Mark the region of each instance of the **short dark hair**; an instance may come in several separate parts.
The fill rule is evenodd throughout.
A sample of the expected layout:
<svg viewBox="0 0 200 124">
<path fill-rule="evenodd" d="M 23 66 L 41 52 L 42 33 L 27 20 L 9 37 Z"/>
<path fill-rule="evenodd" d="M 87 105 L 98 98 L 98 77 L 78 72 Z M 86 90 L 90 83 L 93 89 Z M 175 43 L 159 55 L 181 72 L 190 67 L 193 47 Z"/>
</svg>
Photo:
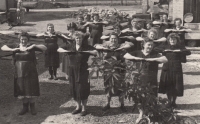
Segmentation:
<svg viewBox="0 0 200 124">
<path fill-rule="evenodd" d="M 30 36 L 27 32 L 23 31 L 18 35 L 19 41 L 21 37 L 27 37 L 29 41 L 30 37 Z"/>
<path fill-rule="evenodd" d="M 171 38 L 176 38 L 177 40 L 177 44 L 180 44 L 180 36 L 176 33 L 170 33 L 167 38 L 167 43 L 170 44 L 169 41 Z"/>
<path fill-rule="evenodd" d="M 117 23 L 113 25 L 113 29 L 120 28 L 118 29 L 122 30 L 122 26 L 118 23 Z"/>
<path fill-rule="evenodd" d="M 73 22 L 72 22 L 67 25 L 67 30 L 69 30 L 73 28 L 76 30 L 77 29 L 77 25 Z"/>
<path fill-rule="evenodd" d="M 176 21 L 180 21 L 180 23 L 182 23 L 182 19 L 180 18 L 175 18 L 174 21 L 174 25 Z"/>
<path fill-rule="evenodd" d="M 109 37 L 110 39 L 111 35 L 113 35 L 117 37 L 118 40 L 119 38 L 119 37 L 117 33 L 113 32 L 111 34 L 110 32 L 110 37 Z"/>
</svg>

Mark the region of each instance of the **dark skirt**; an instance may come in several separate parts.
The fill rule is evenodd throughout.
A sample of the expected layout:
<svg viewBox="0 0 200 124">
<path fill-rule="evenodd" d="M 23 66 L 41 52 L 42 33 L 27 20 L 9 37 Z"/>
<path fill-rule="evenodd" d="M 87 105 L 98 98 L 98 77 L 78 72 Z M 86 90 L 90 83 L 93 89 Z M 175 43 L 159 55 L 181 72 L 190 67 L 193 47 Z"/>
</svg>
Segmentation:
<svg viewBox="0 0 200 124">
<path fill-rule="evenodd" d="M 63 72 L 68 75 L 68 74 L 69 68 L 68 70 L 69 62 L 69 58 L 67 54 L 63 54 L 62 65 L 62 72 Z"/>
<path fill-rule="evenodd" d="M 15 97 L 22 96 L 28 96 L 26 97 L 33 96 L 38 96 L 40 95 L 39 88 L 39 82 L 38 75 L 35 63 L 34 62 L 24 61 L 17 61 L 16 63 L 15 61 L 15 66 L 14 83 L 14 95 Z"/>
<path fill-rule="evenodd" d="M 101 32 L 97 30 L 92 30 L 90 37 L 89 41 L 88 39 L 88 44 L 92 46 L 94 46 L 96 44 L 102 44 L 101 35 L 102 37 L 102 32 Z"/>
<path fill-rule="evenodd" d="M 141 73 L 139 76 L 138 74 L 140 83 L 149 84 L 150 84 L 150 85 L 152 88 L 152 90 L 155 96 L 157 96 L 158 92 L 158 88 L 156 87 L 158 87 L 157 78 L 157 74 L 153 74 L 151 75 L 147 73 L 148 74 L 144 73 Z"/>
<path fill-rule="evenodd" d="M 58 68 L 60 63 L 59 62 L 59 53 L 56 51 L 45 51 L 45 67 L 51 67 L 49 66 L 57 67 Z"/>
<path fill-rule="evenodd" d="M 183 82 L 183 73 L 179 71 L 162 71 L 161 74 L 160 82 L 159 87 L 159 93 L 161 93 L 165 94 L 166 93 L 170 95 L 181 96 L 183 96 L 184 87 Z"/>
<path fill-rule="evenodd" d="M 73 98 L 75 98 L 73 99 L 77 101 L 81 100 L 85 100 L 89 98 L 88 97 L 90 93 L 90 82 L 88 80 L 89 72 L 86 67 L 69 66 L 68 67 L 69 71 L 69 75 L 70 89 L 70 93 Z"/>
</svg>

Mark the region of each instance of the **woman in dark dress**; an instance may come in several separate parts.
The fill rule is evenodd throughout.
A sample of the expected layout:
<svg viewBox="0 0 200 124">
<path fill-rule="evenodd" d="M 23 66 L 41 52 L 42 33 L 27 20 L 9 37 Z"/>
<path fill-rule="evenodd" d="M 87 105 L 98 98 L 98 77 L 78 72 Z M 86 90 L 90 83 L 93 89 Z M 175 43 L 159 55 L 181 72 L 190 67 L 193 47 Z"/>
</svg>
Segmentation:
<svg viewBox="0 0 200 124">
<path fill-rule="evenodd" d="M 131 27 L 123 30 L 120 32 L 128 34 L 129 36 L 133 36 L 134 38 L 135 39 L 137 38 L 135 37 L 141 37 L 143 32 L 145 31 L 143 28 L 141 22 L 142 24 L 141 19 L 136 19 L 136 18 L 132 20 L 131 23 Z M 134 43 L 134 47 L 133 50 L 141 50 L 141 47 L 140 42 L 135 41 L 137 40 L 134 40 L 133 45 Z"/>
<path fill-rule="evenodd" d="M 164 31 L 166 30 L 164 29 L 169 29 L 170 27 L 170 21 L 168 19 L 168 14 L 164 13 L 162 16 L 162 20 L 157 21 L 153 21 L 153 24 L 156 26 L 158 26 L 158 38 L 166 37 L 166 35 Z"/>
<path fill-rule="evenodd" d="M 89 42 L 90 45 L 92 46 L 96 44 L 101 44 L 102 42 L 102 40 L 100 39 L 102 35 L 103 31 L 103 25 L 105 25 L 109 23 L 106 21 L 101 21 L 99 18 L 99 14 L 93 14 L 93 18 L 94 18 L 93 22 L 88 22 L 83 26 L 89 26 L 91 29 L 90 37 Z"/>
<path fill-rule="evenodd" d="M 117 60 L 120 61 L 124 62 L 123 55 L 124 54 L 126 49 L 130 48 L 133 44 L 126 43 L 120 44 L 119 45 L 119 41 L 118 34 L 114 32 L 110 34 L 110 36 L 109 41 L 108 41 L 103 44 L 96 44 L 95 47 L 96 49 L 101 50 L 102 50 L 104 54 L 103 58 L 106 60 L 112 59 L 113 56 L 116 57 Z M 125 107 L 124 106 L 124 96 L 122 94 L 123 91 L 120 89 L 124 87 L 120 85 L 123 80 L 125 76 L 125 71 L 120 69 L 117 69 L 115 70 L 120 76 L 119 80 L 114 80 L 115 84 L 113 87 L 111 83 L 111 78 L 107 80 L 105 82 L 105 79 L 107 79 L 107 76 L 104 77 L 104 82 L 105 90 L 107 98 L 107 102 L 106 106 L 103 107 L 104 112 L 105 111 L 109 109 L 110 109 L 110 103 L 111 99 L 113 96 L 117 96 L 119 97 L 119 101 L 121 105 L 120 108 L 122 111 L 126 111 Z M 109 64 L 105 64 L 106 68 L 110 68 L 111 66 Z M 120 65 L 116 65 L 116 67 L 126 68 L 121 65 L 119 64 Z"/>
<path fill-rule="evenodd" d="M 166 34 L 167 32 L 167 36 L 171 33 L 177 33 L 179 35 L 180 39 L 180 41 L 181 45 L 185 47 L 186 43 L 185 42 L 185 33 L 190 32 L 191 32 L 191 29 L 186 29 L 186 28 L 181 26 L 182 22 L 183 21 L 179 18 L 176 18 L 174 21 L 174 27 L 171 29 L 165 29 Z"/>
<path fill-rule="evenodd" d="M 40 34 L 35 35 L 38 37 L 43 37 L 45 40 L 45 45 L 47 48 L 47 50 L 45 52 L 45 67 L 48 67 L 50 76 L 49 78 L 50 80 L 52 79 L 56 80 L 58 79 L 57 76 L 57 68 L 58 68 L 60 63 L 59 62 L 59 53 L 57 52 L 58 46 L 57 41 L 58 43 L 58 34 L 55 33 L 54 29 L 54 25 L 50 23 L 48 24 L 47 25 L 47 32 Z"/>
<path fill-rule="evenodd" d="M 13 52 L 13 59 L 15 68 L 14 79 L 14 96 L 19 98 L 23 100 L 23 108 L 19 113 L 19 115 L 23 115 L 29 111 L 29 106 L 30 104 L 31 113 L 32 115 L 36 115 L 35 104 L 35 100 L 34 98 L 40 95 L 38 75 L 36 67 L 36 60 L 35 51 L 42 51 L 46 50 L 46 47 L 43 45 L 28 44 L 29 39 L 29 35 L 26 33 L 24 32 L 19 35 L 20 44 L 18 44 L 6 45 L 2 46 L 1 50 Z"/>
<path fill-rule="evenodd" d="M 159 88 L 159 92 L 164 94 L 166 93 L 168 98 L 170 102 L 169 107 L 177 107 L 176 102 L 177 95 L 178 96 L 183 96 L 184 87 L 183 84 L 183 75 L 182 64 L 180 63 L 185 63 L 186 61 L 183 56 L 190 55 L 191 53 L 191 52 L 181 45 L 180 39 L 178 35 L 174 33 L 172 33 L 168 36 L 167 41 L 167 45 L 165 45 L 162 47 L 155 48 L 155 50 L 158 50 L 159 52 L 163 52 L 163 55 L 167 57 L 168 61 L 168 62 L 163 65 L 161 75 Z"/>
<path fill-rule="evenodd" d="M 84 35 L 81 33 L 77 32 L 74 36 L 75 36 L 75 43 L 73 44 L 64 45 L 64 46 L 58 49 L 58 52 L 67 53 L 68 55 L 69 60 L 68 67 L 69 71 L 68 71 L 70 86 L 71 94 L 75 101 L 76 101 L 77 105 L 76 109 L 72 112 L 72 114 L 76 114 L 81 113 L 81 116 L 85 116 L 87 114 L 86 109 L 86 105 L 88 97 L 90 93 L 90 82 L 88 82 L 89 71 L 87 70 L 88 68 L 88 63 L 87 63 L 90 56 L 91 55 L 96 55 L 97 53 L 97 51 L 91 46 L 82 44 Z"/>
<path fill-rule="evenodd" d="M 124 58 L 128 60 L 132 60 L 136 61 L 136 67 L 140 73 L 140 82 L 142 83 L 149 84 L 154 87 L 153 89 L 154 93 L 153 95 L 157 96 L 157 90 L 158 84 L 157 82 L 158 66 L 159 63 L 163 63 L 167 62 L 167 60 L 165 56 L 161 56 L 161 55 L 154 51 L 153 52 L 153 48 L 154 44 L 152 40 L 146 39 L 142 41 L 142 50 L 134 51 L 130 53 L 125 54 L 124 57 Z M 140 113 L 139 118 L 137 119 L 137 123 L 143 116 L 143 111 L 141 108 L 139 111 Z"/>
</svg>

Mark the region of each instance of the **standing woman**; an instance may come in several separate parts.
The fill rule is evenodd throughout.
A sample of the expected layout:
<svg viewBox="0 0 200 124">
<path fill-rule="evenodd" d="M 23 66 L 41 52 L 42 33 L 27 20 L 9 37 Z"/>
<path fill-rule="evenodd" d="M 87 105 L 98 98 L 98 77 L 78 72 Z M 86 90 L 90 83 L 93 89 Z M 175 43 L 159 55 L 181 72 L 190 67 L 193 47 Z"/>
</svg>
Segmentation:
<svg viewBox="0 0 200 124">
<path fill-rule="evenodd" d="M 102 35 L 103 31 L 103 25 L 107 25 L 109 23 L 106 21 L 101 21 L 99 18 L 99 14 L 93 14 L 93 18 L 94 18 L 93 22 L 88 22 L 83 26 L 89 26 L 91 29 L 89 44 L 92 46 L 96 44 L 101 44 L 102 42 L 102 40 L 100 39 Z"/>
<path fill-rule="evenodd" d="M 144 31 L 143 27 L 142 26 L 140 21 L 142 20 L 135 18 L 131 21 L 131 27 L 123 30 L 120 32 L 125 33 L 130 36 L 132 36 L 134 37 L 134 39 L 137 37 L 141 37 L 141 36 Z M 139 41 L 138 43 L 135 39 L 134 41 L 134 46 L 133 50 L 141 50 L 141 46 Z"/>
<path fill-rule="evenodd" d="M 104 54 L 103 58 L 106 60 L 112 59 L 112 57 L 116 57 L 117 61 L 119 61 L 124 62 L 124 58 L 122 57 L 126 49 L 130 48 L 133 44 L 128 43 L 126 42 L 122 44 L 119 43 L 119 38 L 117 33 L 113 32 L 114 33 L 111 33 L 109 37 L 109 41 L 108 41 L 103 44 L 97 44 L 96 43 L 95 48 L 99 50 L 103 50 Z M 120 108 L 124 113 L 126 110 L 125 106 L 124 105 L 124 96 L 122 95 L 123 91 L 123 87 L 121 82 L 123 81 L 125 76 L 125 72 L 123 69 L 115 69 L 114 71 L 118 73 L 120 75 L 119 80 L 115 80 L 115 78 L 113 82 L 112 83 L 112 78 L 108 78 L 108 77 L 106 74 L 104 77 L 104 81 L 105 91 L 107 99 L 107 103 L 106 104 L 103 108 L 103 111 L 110 109 L 110 102 L 112 97 L 117 96 L 119 97 L 119 101 L 121 105 Z M 107 68 L 111 68 L 111 65 L 106 63 L 105 62 L 105 67 Z M 125 68 L 123 65 L 119 64 L 120 65 L 115 65 L 116 68 L 118 67 L 121 68 Z M 114 86 L 111 84 L 114 83 Z"/>
<path fill-rule="evenodd" d="M 190 32 L 192 30 L 190 29 L 186 29 L 185 27 L 181 26 L 182 22 L 182 19 L 178 18 L 177 17 L 174 21 L 174 27 L 171 29 L 165 29 L 165 32 L 168 34 L 173 33 L 177 33 L 179 35 L 180 39 L 180 44 L 184 46 L 184 48 L 186 44 L 185 41 L 185 34 L 186 32 Z"/>
<path fill-rule="evenodd" d="M 168 14 L 164 13 L 162 16 L 162 20 L 157 21 L 153 21 L 153 24 L 157 26 L 159 26 L 158 31 L 158 38 L 166 37 L 166 35 L 164 31 L 166 30 L 164 29 L 169 29 L 170 27 L 170 21 L 168 19 Z"/>
<path fill-rule="evenodd" d="M 154 93 L 153 95 L 157 96 L 157 92 L 158 84 L 157 79 L 158 69 L 158 65 L 159 63 L 163 63 L 167 62 L 167 60 L 165 56 L 161 56 L 161 55 L 154 51 L 153 52 L 153 48 L 154 44 L 152 40 L 146 39 L 142 41 L 142 50 L 134 51 L 130 53 L 126 53 L 124 56 L 125 59 L 130 60 L 134 60 L 136 63 L 136 67 L 140 73 L 140 82 L 142 83 L 149 84 L 155 88 L 151 89 L 155 92 Z M 139 118 L 136 120 L 139 121 L 143 116 L 144 112 L 145 111 L 141 109 L 139 111 L 140 113 Z"/>
<path fill-rule="evenodd" d="M 5 45 L 1 47 L 1 50 L 4 51 L 8 51 L 13 52 L 13 59 L 15 68 L 14 81 L 14 96 L 19 98 L 23 100 L 23 108 L 19 113 L 19 115 L 23 115 L 29 111 L 29 107 L 30 105 L 31 113 L 32 115 L 36 115 L 37 113 L 35 109 L 35 97 L 40 96 L 39 85 L 38 75 L 36 67 L 36 60 L 35 51 L 42 51 L 46 50 L 46 46 L 42 45 L 29 44 L 29 34 L 24 32 L 19 35 L 19 39 L 20 43 L 19 44 Z"/>
<path fill-rule="evenodd" d="M 157 50 L 164 53 L 162 54 L 167 57 L 168 61 L 168 62 L 163 65 L 161 75 L 159 88 L 159 92 L 164 94 L 166 93 L 168 98 L 170 102 L 169 107 L 177 107 L 176 102 L 177 95 L 178 97 L 183 96 L 184 87 L 183 82 L 183 75 L 182 64 L 180 63 L 185 63 L 186 61 L 183 56 L 190 55 L 191 53 L 191 52 L 181 45 L 180 39 L 178 35 L 179 34 L 172 33 L 168 36 L 167 41 L 167 45 L 166 45 L 162 47 L 154 49 Z"/>
<path fill-rule="evenodd" d="M 90 56 L 91 55 L 97 55 L 97 51 L 91 46 L 87 45 L 84 45 L 82 42 L 84 37 L 82 33 L 77 32 L 74 36 L 75 41 L 74 44 L 70 44 L 66 45 L 61 48 L 58 49 L 58 52 L 65 53 L 69 54 L 68 55 L 69 60 L 68 67 L 69 71 L 68 71 L 70 86 L 70 91 L 72 96 L 76 102 L 77 105 L 75 110 L 71 113 L 74 114 L 82 113 L 81 114 L 81 116 L 85 116 L 87 114 L 86 107 L 88 97 L 90 93 L 90 82 L 88 82 L 89 72 L 87 69 L 88 69 L 88 63 L 87 63 Z"/>
<path fill-rule="evenodd" d="M 47 48 L 47 50 L 45 52 L 45 67 L 48 67 L 50 76 L 48 79 L 52 80 L 52 79 L 56 80 L 58 79 L 57 76 L 57 68 L 58 68 L 60 63 L 59 62 L 59 53 L 57 52 L 58 46 L 57 42 L 58 40 L 58 36 L 55 32 L 54 29 L 54 25 L 50 23 L 48 24 L 47 25 L 47 32 L 40 34 L 35 35 L 38 37 L 43 37 L 45 40 L 45 45 Z"/>
</svg>

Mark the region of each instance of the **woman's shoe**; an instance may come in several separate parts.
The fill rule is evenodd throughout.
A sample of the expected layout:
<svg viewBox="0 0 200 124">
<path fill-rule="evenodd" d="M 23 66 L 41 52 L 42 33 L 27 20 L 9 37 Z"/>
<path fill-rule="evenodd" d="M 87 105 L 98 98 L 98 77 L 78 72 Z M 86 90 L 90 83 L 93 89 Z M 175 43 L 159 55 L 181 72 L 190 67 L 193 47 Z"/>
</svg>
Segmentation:
<svg viewBox="0 0 200 124">
<path fill-rule="evenodd" d="M 79 114 L 82 116 L 86 116 L 87 115 L 87 111 L 83 111 Z"/>
<path fill-rule="evenodd" d="M 105 106 L 104 106 L 102 110 L 105 111 L 109 109 L 110 109 L 110 105 L 108 104 Z"/>
<path fill-rule="evenodd" d="M 54 78 L 52 77 L 47 78 L 50 80 L 51 80 Z"/>
<path fill-rule="evenodd" d="M 121 111 L 123 112 L 127 112 L 127 110 L 125 106 L 124 105 L 123 103 L 120 107 Z"/>
<path fill-rule="evenodd" d="M 30 107 L 31 113 L 32 115 L 36 115 L 37 113 L 36 109 L 35 108 L 35 103 L 30 103 Z"/>
<path fill-rule="evenodd" d="M 23 115 L 29 111 L 29 103 L 23 103 L 23 107 L 21 111 L 17 114 L 22 115 Z"/>
<path fill-rule="evenodd" d="M 81 108 L 77 110 L 75 109 L 73 112 L 72 110 L 72 114 L 77 114 L 81 112 L 83 110 Z"/>
</svg>

